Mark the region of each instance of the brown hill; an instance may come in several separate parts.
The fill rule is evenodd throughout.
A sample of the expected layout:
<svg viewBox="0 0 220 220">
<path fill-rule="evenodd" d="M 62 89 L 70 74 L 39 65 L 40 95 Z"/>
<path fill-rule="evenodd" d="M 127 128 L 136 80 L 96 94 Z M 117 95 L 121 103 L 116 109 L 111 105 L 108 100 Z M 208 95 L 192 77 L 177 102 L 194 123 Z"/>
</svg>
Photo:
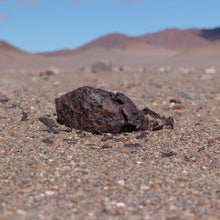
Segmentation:
<svg viewBox="0 0 220 220">
<path fill-rule="evenodd" d="M 96 39 L 78 48 L 72 50 L 68 49 L 42 53 L 39 53 L 39 55 L 48 56 L 60 56 L 75 55 L 92 48 L 96 48 L 113 49 L 113 48 L 122 49 L 127 48 L 125 49 L 131 48 L 136 50 L 135 45 L 139 47 L 141 43 L 144 49 L 146 44 L 147 45 L 174 50 L 184 50 L 190 48 L 206 46 L 211 41 L 220 39 L 220 27 L 215 29 L 204 29 L 200 30 L 196 29 L 186 29 L 182 30 L 178 29 L 168 29 L 150 34 L 146 34 L 138 37 L 131 37 L 123 34 L 115 33 L 103 36 Z"/>
<path fill-rule="evenodd" d="M 55 51 L 42 53 L 38 53 L 39 55 L 50 56 L 61 56 L 74 55 L 84 51 L 88 50 L 92 48 L 98 48 L 111 49 L 119 47 L 121 43 L 133 41 L 133 37 L 131 37 L 118 33 L 112 33 L 98 38 L 82 46 L 72 50 L 68 49 L 66 49 Z"/>
<path fill-rule="evenodd" d="M 49 65 L 51 65 L 56 62 L 48 60 L 45 63 L 45 58 L 28 52 L 22 50 L 4 41 L 0 41 L 0 71 L 1 69 L 26 68 L 32 68 L 45 67 Z"/>
<path fill-rule="evenodd" d="M 177 29 L 169 29 L 151 34 L 147 34 L 139 37 L 139 41 L 141 41 L 152 45 L 166 48 L 170 49 L 181 50 L 193 47 L 203 46 L 207 44 L 208 41 L 198 35 L 199 31 L 200 30 L 194 29 L 187 29 L 183 30 Z"/>
<path fill-rule="evenodd" d="M 208 65 L 220 66 L 219 62 L 220 56 L 220 28 L 210 30 L 204 29 L 203 30 L 191 29 L 180 30 L 178 29 L 170 29 L 150 34 L 143 35 L 138 37 L 130 37 L 126 35 L 114 33 L 101 37 L 74 50 L 68 49 L 37 54 L 32 54 L 21 50 L 4 41 L 0 41 L 0 69 L 23 68 L 45 68 L 53 66 L 63 69 L 70 69 L 82 66 L 89 66 L 94 62 L 98 60 L 106 60 L 117 66 L 122 65 L 137 66 L 144 66 L 148 67 L 152 65 L 156 66 L 161 65 L 186 65 L 196 63 L 198 66 L 203 64 Z"/>
<path fill-rule="evenodd" d="M 5 41 L 0 41 L 0 52 L 1 52 L 0 54 L 7 53 L 7 54 L 11 53 L 12 54 L 16 53 L 25 54 L 31 54 L 29 53 L 28 53 L 20 49 L 19 49 L 16 47 L 10 44 Z"/>
</svg>

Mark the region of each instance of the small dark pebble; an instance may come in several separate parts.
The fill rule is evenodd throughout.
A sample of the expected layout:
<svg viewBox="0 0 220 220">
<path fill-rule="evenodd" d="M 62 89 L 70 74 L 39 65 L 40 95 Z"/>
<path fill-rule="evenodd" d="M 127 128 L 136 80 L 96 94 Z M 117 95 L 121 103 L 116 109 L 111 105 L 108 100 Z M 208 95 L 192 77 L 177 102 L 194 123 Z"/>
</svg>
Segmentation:
<svg viewBox="0 0 220 220">
<path fill-rule="evenodd" d="M 24 112 L 22 112 L 22 116 L 21 121 L 26 121 L 28 116 L 28 113 Z"/>
<path fill-rule="evenodd" d="M 197 123 L 193 125 L 198 126 L 203 125 L 200 123 Z"/>
<path fill-rule="evenodd" d="M 5 97 L 0 97 L 0 101 L 1 103 L 5 103 L 9 101 L 9 99 Z"/>
<path fill-rule="evenodd" d="M 45 125 L 50 128 L 57 127 L 58 127 L 53 120 L 45 117 L 40 117 L 39 120 Z"/>
<path fill-rule="evenodd" d="M 142 145 L 138 143 L 134 143 L 134 144 L 129 143 L 124 145 L 126 147 L 133 148 L 142 147 Z"/>
<path fill-rule="evenodd" d="M 53 144 L 54 142 L 51 140 L 47 138 L 47 139 L 42 140 L 43 143 L 49 144 Z"/>
<path fill-rule="evenodd" d="M 146 138 L 147 133 L 145 132 L 140 132 L 142 133 L 134 138 L 138 139 L 142 139 Z"/>
<path fill-rule="evenodd" d="M 73 138 L 71 139 L 63 139 L 63 141 L 69 144 L 76 144 L 76 142 Z"/>
<path fill-rule="evenodd" d="M 177 155 L 177 153 L 176 153 L 172 151 L 168 153 L 162 153 L 162 156 L 163 158 L 170 157 Z"/>
<path fill-rule="evenodd" d="M 113 136 L 104 136 L 101 140 L 101 141 L 105 141 L 113 139 Z"/>
<path fill-rule="evenodd" d="M 105 149 L 112 148 L 112 146 L 107 145 L 103 145 L 102 148 Z"/>
<path fill-rule="evenodd" d="M 182 113 L 177 111 L 174 113 L 178 116 L 182 116 Z"/>
<path fill-rule="evenodd" d="M 204 146 L 200 148 L 199 147 L 198 152 L 204 151 L 202 150 L 205 150 L 205 146 Z"/>
<path fill-rule="evenodd" d="M 177 104 L 175 103 L 181 104 L 181 101 L 177 99 L 171 99 L 170 98 L 169 103 L 174 103 Z"/>
</svg>

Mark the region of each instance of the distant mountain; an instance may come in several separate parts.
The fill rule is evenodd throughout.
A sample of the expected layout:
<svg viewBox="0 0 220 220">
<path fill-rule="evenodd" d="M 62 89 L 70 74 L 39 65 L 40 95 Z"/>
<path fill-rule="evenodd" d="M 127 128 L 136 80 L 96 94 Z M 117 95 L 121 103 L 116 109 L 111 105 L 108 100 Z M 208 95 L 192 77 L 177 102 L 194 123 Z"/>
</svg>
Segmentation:
<svg viewBox="0 0 220 220">
<path fill-rule="evenodd" d="M 16 53 L 14 52 L 24 54 L 28 54 L 28 53 L 20 49 L 19 49 L 16 47 L 10 44 L 5 41 L 0 41 L 0 54 L 5 53 L 13 53 L 11 52 Z"/>
<path fill-rule="evenodd" d="M 193 47 L 202 46 L 206 44 L 207 40 L 202 38 L 198 35 L 199 31 L 200 30 L 194 29 L 187 29 L 183 30 L 177 29 L 168 29 L 166 30 L 165 30 L 150 34 L 146 34 L 142 36 L 140 36 L 138 40 L 155 46 L 164 47 L 170 49 L 177 49 L 175 50 L 185 49 Z"/>
<path fill-rule="evenodd" d="M 126 42 L 129 42 L 133 40 L 135 38 L 129 36 L 118 33 L 113 33 L 101 37 L 94 40 L 76 49 L 71 50 L 69 49 L 60 50 L 56 51 L 40 53 L 38 53 L 39 55 L 50 56 L 56 56 L 69 55 L 73 55 L 83 51 L 88 50 L 92 48 L 98 48 L 111 49 L 116 48 L 122 44 Z"/>
<path fill-rule="evenodd" d="M 220 27 L 213 29 L 202 29 L 200 30 L 198 35 L 203 38 L 209 41 L 216 41 L 220 40 Z"/>
<path fill-rule="evenodd" d="M 124 65 L 135 66 L 141 66 L 148 67 L 152 65 L 173 65 L 180 66 L 184 65 L 199 66 L 220 66 L 220 27 L 213 29 L 186 29 L 182 30 L 178 29 L 168 29 L 154 33 L 133 37 L 118 33 L 114 33 L 103 36 L 75 49 L 67 49 L 42 53 L 34 54 L 26 52 L 4 41 L 0 41 L 0 69 L 10 69 L 35 68 L 40 69 L 54 66 L 58 68 L 70 70 L 70 69 L 83 66 L 89 66 L 94 62 L 98 60 L 106 60 L 112 63 L 116 66 Z"/>
<path fill-rule="evenodd" d="M 75 55 L 80 53 L 84 51 L 96 48 L 102 48 L 107 50 L 112 49 L 119 49 L 121 50 L 131 48 L 129 49 L 135 50 L 137 44 L 139 48 L 141 44 L 145 49 L 145 46 L 151 46 L 169 49 L 171 50 L 175 50 L 179 51 L 184 50 L 191 48 L 205 46 L 211 42 L 220 40 L 220 28 L 216 28 L 214 29 L 186 29 L 182 30 L 178 29 L 168 29 L 161 31 L 153 33 L 143 35 L 136 37 L 132 37 L 122 34 L 118 33 L 114 33 L 103 36 L 96 39 L 78 48 L 71 50 L 72 49 L 67 49 L 42 53 L 38 53 L 39 55 L 48 56 L 62 56 Z"/>
<path fill-rule="evenodd" d="M 29 66 L 31 67 L 36 66 L 40 66 L 42 63 L 42 67 L 46 65 L 43 65 L 44 59 L 44 57 L 38 56 L 34 54 L 24 51 L 4 41 L 0 41 L 0 69 L 5 69 L 22 68 L 25 66 Z"/>
</svg>

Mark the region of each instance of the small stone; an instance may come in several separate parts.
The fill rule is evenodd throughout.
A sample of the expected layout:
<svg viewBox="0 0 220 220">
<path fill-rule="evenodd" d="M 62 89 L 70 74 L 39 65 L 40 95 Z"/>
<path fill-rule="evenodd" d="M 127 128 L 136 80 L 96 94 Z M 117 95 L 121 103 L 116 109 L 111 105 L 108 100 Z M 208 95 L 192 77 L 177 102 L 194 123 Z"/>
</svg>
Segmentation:
<svg viewBox="0 0 220 220">
<path fill-rule="evenodd" d="M 50 144 L 48 145 L 55 143 L 53 141 L 48 138 L 41 141 L 46 144 Z"/>
<path fill-rule="evenodd" d="M 50 133 L 58 134 L 59 132 L 58 131 L 54 129 L 54 127 L 58 127 L 57 126 L 54 121 L 48 118 L 44 117 L 40 117 L 39 119 L 43 124 L 49 128 L 48 130 L 47 128 L 47 132 Z"/>
<path fill-rule="evenodd" d="M 5 96 L 4 94 L 0 93 L 0 102 L 3 103 L 8 102 L 10 99 Z"/>
<path fill-rule="evenodd" d="M 47 196 L 51 196 L 55 194 L 55 191 L 47 191 L 45 193 Z"/>
<path fill-rule="evenodd" d="M 167 157 L 171 157 L 176 155 L 178 154 L 172 151 L 167 153 L 162 153 L 162 157 L 164 158 Z"/>
<path fill-rule="evenodd" d="M 103 149 L 112 148 L 112 146 L 107 145 L 103 145 L 102 147 Z"/>
<path fill-rule="evenodd" d="M 126 147 L 133 148 L 142 147 L 142 145 L 138 143 L 133 143 L 135 144 L 129 143 L 124 145 Z"/>
<path fill-rule="evenodd" d="M 56 127 L 58 126 L 54 123 L 54 121 L 48 118 L 44 117 L 40 117 L 39 120 L 45 125 L 51 128 Z"/>
<path fill-rule="evenodd" d="M 39 76 L 43 77 L 44 76 L 50 76 L 55 75 L 55 72 L 52 70 L 44 70 L 40 72 L 39 75 Z"/>
<path fill-rule="evenodd" d="M 171 99 L 170 98 L 169 103 L 180 104 L 181 104 L 181 100 L 177 99 Z"/>
<path fill-rule="evenodd" d="M 206 68 L 205 71 L 206 74 L 215 74 L 217 72 L 215 68 Z"/>
<path fill-rule="evenodd" d="M 122 202 L 119 202 L 115 205 L 120 208 L 125 208 L 126 205 Z"/>
<path fill-rule="evenodd" d="M 110 63 L 102 61 L 98 61 L 94 63 L 93 62 L 91 69 L 91 70 L 93 73 L 106 72 L 111 72 L 112 70 L 112 65 Z"/>
<path fill-rule="evenodd" d="M 184 91 L 180 91 L 179 94 L 182 98 L 193 100 L 200 100 L 203 99 L 199 96 L 200 95 L 194 92 Z"/>
<path fill-rule="evenodd" d="M 199 148 L 198 151 L 199 152 L 203 151 L 204 149 L 205 151 L 205 146 L 203 146 Z"/>
<path fill-rule="evenodd" d="M 28 114 L 26 112 L 22 112 L 22 116 L 21 121 L 26 121 L 28 116 Z"/>
<path fill-rule="evenodd" d="M 121 180 L 117 181 L 118 184 L 122 186 L 123 186 L 125 185 L 125 181 L 124 180 Z"/>
</svg>

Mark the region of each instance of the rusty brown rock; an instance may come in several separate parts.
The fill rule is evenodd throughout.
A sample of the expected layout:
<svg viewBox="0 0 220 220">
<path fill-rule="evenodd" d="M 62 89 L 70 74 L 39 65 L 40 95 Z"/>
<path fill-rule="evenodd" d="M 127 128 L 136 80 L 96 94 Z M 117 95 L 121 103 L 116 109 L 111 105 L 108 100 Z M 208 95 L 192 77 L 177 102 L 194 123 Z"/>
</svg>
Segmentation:
<svg viewBox="0 0 220 220">
<path fill-rule="evenodd" d="M 161 129 L 165 126 L 170 126 L 168 127 L 173 128 L 173 118 L 168 118 L 162 117 L 152 111 L 148 109 L 144 111 L 138 110 L 134 103 L 127 97 L 122 93 L 114 93 L 103 90 L 85 86 L 68 93 L 55 100 L 58 119 L 56 120 L 61 124 L 63 124 L 69 127 L 81 130 L 88 131 L 95 133 L 112 133 L 116 134 L 116 133 L 136 131 L 143 130 L 156 130 Z M 150 120 L 144 115 L 148 115 L 161 120 L 163 122 L 160 124 L 155 120 Z"/>
<path fill-rule="evenodd" d="M 39 75 L 39 76 L 43 77 L 44 76 L 51 76 L 55 75 L 55 72 L 52 70 L 44 70 L 40 72 Z"/>
</svg>

